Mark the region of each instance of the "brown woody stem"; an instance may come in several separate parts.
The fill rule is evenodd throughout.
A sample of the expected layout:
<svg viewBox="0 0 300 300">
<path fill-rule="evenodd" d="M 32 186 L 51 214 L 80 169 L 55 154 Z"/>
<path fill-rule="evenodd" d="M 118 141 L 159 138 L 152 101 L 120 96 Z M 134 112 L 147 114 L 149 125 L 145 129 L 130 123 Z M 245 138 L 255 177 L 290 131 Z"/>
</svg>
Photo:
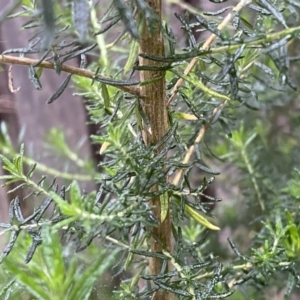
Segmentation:
<svg viewBox="0 0 300 300">
<path fill-rule="evenodd" d="M 147 145 L 154 145 L 162 139 L 166 134 L 168 130 L 168 115 L 165 101 L 166 97 L 165 78 L 163 71 L 140 71 L 140 81 L 142 82 L 154 80 L 153 83 L 145 85 L 140 87 L 141 103 L 144 111 L 150 123 L 150 128 L 143 127 L 143 134 L 144 140 Z M 160 196 L 151 199 L 150 204 L 153 208 L 153 212 L 159 222 L 158 226 L 153 228 L 152 233 L 155 238 L 151 238 L 151 252 L 161 252 L 165 249 L 172 254 L 172 236 L 170 212 L 169 208 L 165 219 L 161 223 L 161 209 Z M 164 56 L 164 43 L 162 35 L 158 27 L 151 33 L 149 32 L 146 24 L 144 23 L 141 35 L 140 44 L 140 52 L 155 55 Z M 151 274 L 160 274 L 163 260 L 156 258 L 150 258 L 149 262 L 149 266 Z M 174 299 L 174 295 L 160 290 L 153 295 L 153 300 L 170 300 Z M 148 4 L 156 11 L 157 15 L 161 18 L 161 0 L 148 0 Z M 159 63 L 142 58 L 140 58 L 139 63 L 142 66 L 157 66 Z M 157 185 L 152 187 L 152 191 L 156 191 L 160 188 Z M 157 80 L 154 79 L 161 78 Z"/>
</svg>

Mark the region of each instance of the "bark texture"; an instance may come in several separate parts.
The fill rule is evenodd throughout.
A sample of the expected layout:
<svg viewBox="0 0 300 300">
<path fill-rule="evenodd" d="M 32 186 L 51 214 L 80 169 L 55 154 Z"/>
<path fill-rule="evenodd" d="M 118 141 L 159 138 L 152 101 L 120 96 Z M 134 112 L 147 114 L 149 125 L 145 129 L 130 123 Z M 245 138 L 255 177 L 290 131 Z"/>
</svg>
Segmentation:
<svg viewBox="0 0 300 300">
<path fill-rule="evenodd" d="M 154 145 L 164 137 L 168 130 L 168 115 L 165 100 L 166 96 L 165 87 L 165 80 L 164 73 L 160 71 L 143 71 L 139 73 L 141 82 L 157 79 L 154 83 L 145 85 L 141 87 L 141 94 L 144 98 L 141 99 L 142 106 L 150 123 L 150 128 L 144 127 L 143 133 L 145 142 L 148 145 Z M 172 253 L 172 236 L 170 210 L 168 210 L 167 216 L 163 222 L 160 221 L 161 211 L 160 197 L 156 197 L 151 200 L 151 204 L 154 214 L 159 222 L 158 226 L 153 229 L 153 236 L 157 237 L 151 239 L 151 252 L 160 252 L 165 249 Z M 146 24 L 144 24 L 140 42 L 140 52 L 162 56 L 164 55 L 164 43 L 162 35 L 158 27 L 152 35 L 148 30 Z M 159 274 L 161 271 L 161 260 L 156 258 L 150 258 L 149 265 L 151 274 Z M 153 296 L 153 300 L 169 300 L 174 299 L 173 294 L 165 292 L 158 292 Z M 148 3 L 157 13 L 160 18 L 161 16 L 161 0 L 149 0 Z M 158 63 L 142 58 L 140 58 L 140 65 L 149 65 L 153 66 L 158 65 Z M 153 186 L 152 189 L 154 191 L 158 190 L 159 186 Z"/>
</svg>

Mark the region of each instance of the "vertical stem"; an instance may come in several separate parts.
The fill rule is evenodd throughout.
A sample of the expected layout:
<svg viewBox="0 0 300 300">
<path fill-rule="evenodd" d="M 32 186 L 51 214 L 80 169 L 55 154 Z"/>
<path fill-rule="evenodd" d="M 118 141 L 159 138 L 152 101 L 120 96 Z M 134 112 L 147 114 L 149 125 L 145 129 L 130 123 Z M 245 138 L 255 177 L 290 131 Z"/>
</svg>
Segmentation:
<svg viewBox="0 0 300 300">
<path fill-rule="evenodd" d="M 258 200 L 262 211 L 265 211 L 265 207 L 264 203 L 262 199 L 262 195 L 258 184 L 256 179 L 254 170 L 250 161 L 246 150 L 246 146 L 243 146 L 242 150 L 241 151 L 242 158 L 243 158 L 246 165 L 248 171 L 250 175 L 257 197 Z"/>
<path fill-rule="evenodd" d="M 140 78 L 141 82 L 152 80 L 156 78 L 162 78 L 140 88 L 140 93 L 143 97 L 141 103 L 144 111 L 150 123 L 150 127 L 149 131 L 144 125 L 143 132 L 143 137 L 147 145 L 154 145 L 164 137 L 168 130 L 168 115 L 165 101 L 166 97 L 165 86 L 165 76 L 164 72 L 158 71 L 140 71 Z M 172 253 L 172 236 L 170 212 L 169 209 L 165 220 L 161 223 L 161 208 L 160 197 L 155 197 L 149 202 L 153 208 L 153 212 L 159 223 L 157 227 L 153 228 L 152 234 L 157 238 L 151 238 L 151 252 L 161 252 L 163 248 Z M 140 52 L 155 55 L 164 56 L 164 44 L 163 37 L 157 25 L 155 31 L 150 33 L 144 21 L 140 43 Z M 151 274 L 160 274 L 162 263 L 161 259 L 155 258 L 150 258 L 149 263 L 149 267 Z M 152 300 L 171 300 L 175 298 L 173 294 L 162 291 L 154 294 Z M 148 3 L 156 12 L 160 19 L 162 10 L 161 0 L 148 0 Z M 139 63 L 142 66 L 148 65 L 155 66 L 159 64 L 141 57 Z M 157 186 L 153 186 L 151 191 L 156 191 L 160 188 Z M 156 239 L 160 241 L 159 244 Z"/>
</svg>

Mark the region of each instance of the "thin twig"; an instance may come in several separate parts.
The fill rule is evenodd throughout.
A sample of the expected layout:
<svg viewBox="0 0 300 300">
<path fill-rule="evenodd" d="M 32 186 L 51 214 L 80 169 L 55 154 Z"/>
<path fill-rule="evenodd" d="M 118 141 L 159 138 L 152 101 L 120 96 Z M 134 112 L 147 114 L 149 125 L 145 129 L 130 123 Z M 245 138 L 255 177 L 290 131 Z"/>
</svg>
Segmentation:
<svg viewBox="0 0 300 300">
<path fill-rule="evenodd" d="M 217 28 L 221 30 L 229 23 L 235 13 L 241 10 L 243 7 L 251 2 L 251 0 L 241 0 L 232 10 L 223 20 L 219 25 Z M 170 98 L 168 100 L 167 105 L 169 105 L 174 99 L 177 93 L 179 88 L 183 85 L 185 79 L 181 78 L 176 82 L 176 83 L 172 90 Z M 188 75 L 196 65 L 198 63 L 199 57 L 194 57 L 187 67 L 184 72 L 184 75 Z M 215 40 L 216 36 L 215 34 L 212 34 L 206 41 L 202 47 L 201 50 L 208 50 L 210 46 L 213 42 Z"/>
<path fill-rule="evenodd" d="M 11 93 L 17 93 L 20 89 L 20 87 L 19 87 L 15 89 L 13 83 L 12 67 L 12 65 L 10 65 L 8 71 L 8 86 Z"/>
<path fill-rule="evenodd" d="M 195 144 L 199 143 L 203 140 L 204 136 L 210 125 L 214 119 L 217 113 L 220 113 L 223 109 L 227 103 L 228 99 L 227 101 L 222 102 L 219 106 L 215 107 L 211 116 L 207 123 L 204 124 L 200 129 L 198 133 L 197 137 L 195 141 Z M 183 160 L 182 163 L 187 164 L 189 161 L 195 150 L 195 146 L 193 144 L 187 151 Z M 173 180 L 173 185 L 178 185 L 182 177 L 184 170 L 180 169 L 177 173 Z M 253 60 L 247 65 L 245 67 L 241 72 L 241 74 L 242 74 L 246 71 L 252 66 L 255 61 L 256 60 Z M 245 76 L 243 75 L 242 75 L 241 78 Z"/>
<path fill-rule="evenodd" d="M 107 67 L 109 63 L 108 58 L 106 45 L 105 36 L 102 34 L 97 34 L 95 38 L 97 42 L 101 55 L 101 59 L 103 62 L 103 66 L 106 67 Z M 94 1 L 90 1 L 90 10 L 91 8 L 90 14 L 91 24 L 93 28 L 94 32 L 96 32 L 100 31 L 101 27 L 101 25 L 98 20 L 97 13 L 97 11 L 93 2 Z"/>
<path fill-rule="evenodd" d="M 195 14 L 200 15 L 204 17 L 204 16 L 208 19 L 215 19 L 216 17 L 209 16 L 205 15 L 201 9 L 199 9 L 192 5 L 182 1 L 178 0 L 167 0 L 167 3 L 172 5 L 172 4 L 176 5 L 185 10 L 193 14 Z"/>
<path fill-rule="evenodd" d="M 208 121 L 201 127 L 195 140 L 194 144 L 196 144 L 200 143 L 203 139 L 207 130 L 215 117 L 215 115 L 221 111 L 225 105 L 226 105 L 227 101 L 223 101 L 219 106 L 214 109 L 212 115 Z M 190 146 L 185 154 L 184 158 L 182 161 L 183 164 L 187 164 L 190 160 L 191 157 L 195 151 L 195 146 L 193 145 L 191 146 Z M 178 185 L 183 175 L 184 171 L 184 169 L 179 169 L 176 175 L 173 180 L 173 185 Z"/>
<path fill-rule="evenodd" d="M 226 51 L 231 51 L 235 50 L 239 48 L 243 45 L 245 45 L 245 49 L 261 49 L 265 48 L 262 44 L 267 44 L 276 40 L 279 40 L 288 36 L 288 35 L 292 35 L 296 33 L 298 31 L 300 31 L 300 26 L 295 26 L 297 27 L 291 27 L 280 31 L 267 34 L 263 37 L 256 40 L 254 40 L 242 41 L 230 44 L 230 45 L 214 47 L 209 49 L 209 54 L 223 53 Z M 289 44 L 292 42 L 287 40 L 287 44 Z"/>
<path fill-rule="evenodd" d="M 88 70 L 79 68 L 77 67 L 66 65 L 62 65 L 61 70 L 67 73 L 77 75 L 83 77 L 92 79 L 92 80 L 97 78 L 109 81 L 111 81 L 111 78 L 100 75 Z M 5 55 L 0 55 L 0 63 L 8 64 L 27 65 L 27 66 L 36 64 L 38 61 L 37 59 L 33 59 L 21 57 L 17 57 Z M 139 87 L 122 85 L 115 85 L 112 83 L 106 83 L 113 86 L 125 92 L 131 93 L 131 94 L 139 96 Z M 55 69 L 54 64 L 50 62 L 46 61 L 42 61 L 39 65 L 40 67 L 48 69 Z"/>
<path fill-rule="evenodd" d="M 57 170 L 46 165 L 38 162 L 34 160 L 29 157 L 23 156 L 23 162 L 29 166 L 36 164 L 36 170 L 62 179 L 71 180 L 86 181 L 90 181 L 94 179 L 96 174 L 95 172 L 94 172 L 90 174 L 83 174 L 71 173 Z M 1 153 L 6 155 L 12 158 L 13 157 L 18 154 L 13 150 L 13 149 L 0 144 L 0 147 Z M 1 97 L 0 99 L 0 105 L 1 103 Z"/>
<path fill-rule="evenodd" d="M 256 178 L 254 172 L 254 170 L 251 164 L 248 156 L 246 151 L 246 147 L 244 145 L 241 151 L 242 158 L 243 158 L 248 171 L 257 196 L 258 201 L 263 212 L 264 210 L 265 212 L 265 207 L 264 203 L 262 199 L 262 195 Z"/>
<path fill-rule="evenodd" d="M 226 105 L 227 101 L 224 102 L 214 109 L 212 115 L 208 121 L 201 127 L 199 131 L 194 144 L 201 143 L 206 133 L 216 114 Z M 219 30 L 223 29 L 226 26 L 233 16 L 233 12 L 239 11 L 247 4 L 251 2 L 251 0 L 241 0 L 237 6 L 232 10 L 220 24 L 218 27 Z M 182 162 L 183 164 L 187 164 L 192 156 L 195 150 L 195 146 L 193 145 L 188 148 L 186 153 Z M 168 102 L 169 105 L 177 93 L 178 89 L 184 82 L 184 81 L 181 77 L 175 85 L 172 91 L 172 95 Z M 194 57 L 184 72 L 184 75 L 188 75 L 198 62 L 198 57 Z M 172 182 L 174 185 L 178 185 L 183 175 L 184 171 L 183 169 L 179 169 L 177 173 Z M 203 46 L 203 50 L 207 50 L 210 46 L 216 37 L 213 33 L 208 39 Z"/>
<path fill-rule="evenodd" d="M 6 232 L 13 231 L 25 230 L 32 229 L 41 228 L 39 227 L 53 225 L 54 223 L 54 222 L 50 220 L 51 221 L 44 221 L 30 224 L 20 225 L 21 226 L 14 225 L 1 231 L 0 232 L 0 236 L 4 235 Z M 131 248 L 127 245 L 109 236 L 105 236 L 105 239 L 117 245 L 126 249 L 127 249 Z M 61 229 L 66 230 L 71 228 L 68 226 L 64 226 L 59 229 Z"/>
</svg>

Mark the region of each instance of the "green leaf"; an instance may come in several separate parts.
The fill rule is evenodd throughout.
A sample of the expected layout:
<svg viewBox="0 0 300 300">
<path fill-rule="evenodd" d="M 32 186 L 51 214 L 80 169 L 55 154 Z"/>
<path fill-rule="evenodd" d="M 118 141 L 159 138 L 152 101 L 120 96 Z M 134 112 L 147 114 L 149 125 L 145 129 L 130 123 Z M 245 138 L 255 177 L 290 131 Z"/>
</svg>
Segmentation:
<svg viewBox="0 0 300 300">
<path fill-rule="evenodd" d="M 36 72 L 36 76 L 39 78 L 40 78 L 43 72 L 44 68 L 40 67 L 39 67 Z"/>
<path fill-rule="evenodd" d="M 5 297 L 2 299 L 6 300 L 10 298 L 8 298 L 10 294 L 12 289 L 11 289 L 14 284 L 16 281 L 17 280 L 13 279 L 11 280 L 4 286 L 0 288 L 0 296 L 4 296 Z"/>
<path fill-rule="evenodd" d="M 87 41 L 88 37 L 89 22 L 90 16 L 90 8 L 89 4 L 87 0 L 74 0 L 72 4 L 73 4 L 73 10 L 72 8 L 74 26 L 78 34 L 80 43 L 83 44 Z"/>
<path fill-rule="evenodd" d="M 185 209 L 184 207 L 185 213 L 186 213 L 197 222 L 207 228 L 213 230 L 220 230 L 220 228 L 209 221 L 209 218 L 211 219 L 210 217 L 206 216 L 204 216 L 199 212 L 195 210 L 195 209 L 188 205 L 185 205 Z M 179 199 L 176 197 L 174 197 L 174 198 L 178 205 L 180 205 L 180 199 Z"/>
<path fill-rule="evenodd" d="M 4 187 L 16 182 L 19 182 L 20 180 L 20 178 L 15 178 L 15 176 L 12 176 L 13 179 L 10 180 L 1 185 L 1 187 Z M 5 166 L 4 169 L 6 169 Z"/>
<path fill-rule="evenodd" d="M 97 46 L 97 43 L 95 43 L 85 48 L 81 49 L 77 51 L 72 52 L 71 54 L 62 59 L 59 63 L 59 64 L 63 64 L 65 62 L 72 59 L 72 58 L 79 57 L 84 54 L 91 50 Z"/>
<path fill-rule="evenodd" d="M 55 16 L 54 5 L 54 1 L 50 0 L 42 0 L 42 9 L 44 25 L 43 40 L 42 48 L 46 48 L 45 49 L 49 48 L 52 42 L 54 36 L 55 24 Z"/>
<path fill-rule="evenodd" d="M 219 175 L 220 173 L 221 172 L 215 171 L 214 171 L 205 166 L 200 164 L 201 163 L 196 163 L 195 166 L 197 167 L 202 171 L 209 174 L 215 175 Z"/>
<path fill-rule="evenodd" d="M 286 28 L 288 28 L 288 27 L 282 14 L 267 0 L 260 0 L 261 4 L 269 11 L 270 11 L 277 20 Z"/>
<path fill-rule="evenodd" d="M 73 181 L 70 187 L 70 200 L 71 204 L 79 207 L 83 207 L 83 200 L 81 195 L 81 191 L 79 185 L 77 181 Z"/>
<path fill-rule="evenodd" d="M 32 82 L 34 86 L 37 90 L 41 90 L 42 88 L 42 86 L 39 80 L 39 78 L 36 73 L 33 66 L 31 64 L 28 69 L 28 77 L 31 82 Z"/>
<path fill-rule="evenodd" d="M 255 132 L 251 134 L 247 139 L 244 145 L 244 149 L 245 148 L 257 137 L 257 133 Z"/>
<path fill-rule="evenodd" d="M 54 192 L 53 193 L 51 190 L 50 195 L 53 199 L 53 200 L 58 206 L 62 213 L 66 215 L 67 216 L 72 216 L 77 215 L 75 208 L 67 202 Z"/>
<path fill-rule="evenodd" d="M 47 104 L 49 104 L 56 100 L 58 98 L 59 98 L 62 93 L 63 93 L 67 86 L 71 78 L 72 74 L 69 74 L 63 82 L 62 84 L 54 94 L 47 100 Z"/>
<path fill-rule="evenodd" d="M 168 192 L 166 192 L 161 195 L 160 196 L 160 207 L 161 209 L 160 218 L 161 224 L 166 218 L 168 213 L 169 205 Z"/>
<path fill-rule="evenodd" d="M 231 101 L 231 99 L 227 96 L 219 93 L 209 88 L 204 84 L 203 84 L 201 80 L 194 78 L 195 77 L 185 75 L 178 72 L 173 69 L 169 70 L 179 77 L 183 79 L 187 82 L 197 87 L 203 91 L 205 93 L 210 96 L 221 99 L 227 101 Z"/>
<path fill-rule="evenodd" d="M 124 265 L 124 270 L 127 271 L 133 260 L 134 256 L 132 252 L 129 252 L 125 262 Z"/>
<path fill-rule="evenodd" d="M 176 119 L 181 119 L 191 121 L 199 120 L 198 119 L 194 114 L 190 114 L 181 112 L 174 112 L 173 114 L 172 112 L 172 117 Z"/>
<path fill-rule="evenodd" d="M 25 286 L 29 293 L 30 293 L 35 297 L 40 300 L 50 300 L 49 295 L 43 286 L 38 282 L 31 276 L 28 276 L 28 273 L 18 264 L 14 261 L 10 259 L 5 259 L 3 263 L 7 270 L 14 274 L 18 282 L 24 286 Z"/>
<path fill-rule="evenodd" d="M 72 288 L 73 283 L 75 278 L 76 278 L 76 272 L 78 272 L 80 267 L 78 265 L 77 259 L 76 257 L 72 257 L 70 262 L 68 265 L 68 267 L 66 275 L 64 280 L 65 290 L 71 290 Z"/>
<path fill-rule="evenodd" d="M 138 105 L 135 105 L 135 107 L 134 112 L 135 110 L 136 121 L 140 128 L 142 129 L 143 127 L 142 121 L 142 117 L 140 113 L 140 110 Z"/>
<path fill-rule="evenodd" d="M 64 266 L 63 253 L 62 247 L 60 243 L 59 236 L 57 232 L 51 231 L 49 226 L 44 226 L 42 232 L 42 238 L 43 242 L 42 247 L 42 255 L 44 263 L 44 267 L 50 279 L 51 286 L 54 290 L 61 290 L 64 286 L 60 284 L 64 281 L 65 270 Z"/>
<path fill-rule="evenodd" d="M 163 76 L 156 77 L 152 79 L 144 81 L 139 84 L 139 86 L 143 86 L 148 85 L 155 83 L 159 81 L 163 78 L 164 78 L 164 74 Z"/>
<path fill-rule="evenodd" d="M 119 250 L 117 249 L 108 254 L 104 250 L 96 260 L 92 262 L 88 268 L 82 273 L 77 274 L 74 285 L 68 298 L 69 300 L 78 299 L 85 300 L 89 299 L 89 297 L 96 282 L 99 278 L 115 261 L 116 256 Z"/>
<path fill-rule="evenodd" d="M 16 171 L 16 169 L 13 163 L 10 162 L 7 158 L 0 154 L 0 159 L 3 163 L 5 165 L 5 169 L 10 173 L 14 174 Z"/>
<path fill-rule="evenodd" d="M 137 40 L 133 39 L 131 43 L 131 45 L 129 51 L 129 56 L 127 61 L 124 67 L 124 72 L 125 74 L 132 69 L 137 58 L 139 48 L 139 44 Z"/>
<path fill-rule="evenodd" d="M 104 103 L 105 108 L 109 108 L 110 106 L 110 99 L 108 91 L 106 84 L 102 83 L 101 86 L 101 90 Z"/>
<path fill-rule="evenodd" d="M 119 0 L 113 0 L 114 7 L 116 8 L 123 23 L 126 28 L 126 30 L 130 33 L 133 38 L 137 39 L 139 38 L 139 34 L 137 26 L 133 14 L 131 5 L 128 5 L 125 1 Z"/>
<path fill-rule="evenodd" d="M 15 165 L 18 172 L 22 177 L 23 174 L 23 158 L 22 156 L 18 156 L 15 161 Z"/>
</svg>

